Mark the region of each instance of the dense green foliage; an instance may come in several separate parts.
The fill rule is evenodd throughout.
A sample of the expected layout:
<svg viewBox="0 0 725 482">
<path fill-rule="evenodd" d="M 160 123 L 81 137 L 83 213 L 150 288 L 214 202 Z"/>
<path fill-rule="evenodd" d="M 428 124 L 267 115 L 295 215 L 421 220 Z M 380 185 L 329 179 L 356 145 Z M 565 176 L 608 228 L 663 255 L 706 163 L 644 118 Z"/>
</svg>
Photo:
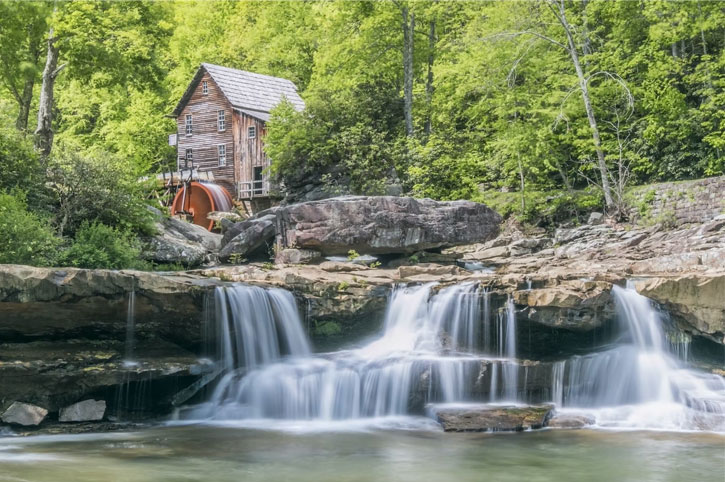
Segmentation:
<svg viewBox="0 0 725 482">
<path fill-rule="evenodd" d="M 84 221 L 78 230 L 70 247 L 63 253 L 62 260 L 65 264 L 82 268 L 99 268 L 116 269 L 136 267 L 140 264 L 139 260 L 140 248 L 138 242 L 132 233 L 111 227 L 98 222 L 91 223 Z"/>
<path fill-rule="evenodd" d="M 38 187 L 43 178 L 43 173 L 39 158 L 34 150 L 31 141 L 13 128 L 6 126 L 0 126 L 0 192 L 16 189 L 31 190 Z"/>
<path fill-rule="evenodd" d="M 722 174 L 725 169 L 725 11 L 721 2 L 531 0 L 527 2 L 350 1 L 268 2 L 262 1 L 0 1 L 0 192 L 13 192 L 36 220 L 50 218 L 52 231 L 68 246 L 83 226 L 112 225 L 124 233 L 148 232 L 148 217 L 143 206 L 144 187 L 134 181 L 138 176 L 172 167 L 174 154 L 165 137 L 176 129 L 168 115 L 202 61 L 289 78 L 296 83 L 308 107 L 300 113 L 283 103 L 272 115 L 265 144 L 274 175 L 290 190 L 316 182 L 331 192 L 372 193 L 403 192 L 440 199 L 470 199 L 487 201 L 507 213 L 548 221 L 604 205 L 605 199 L 596 192 L 607 179 L 614 201 L 621 201 L 626 185 Z M 55 145 L 50 159 L 41 159 L 31 148 L 49 34 L 58 50 L 59 69 L 55 83 Z"/>
<path fill-rule="evenodd" d="M 125 163 L 108 155 L 101 157 L 82 156 L 70 150 L 58 150 L 47 169 L 47 190 L 51 201 L 50 205 L 60 234 L 74 234 L 83 222 L 88 220 L 96 221 L 125 230 L 132 230 L 147 234 L 152 232 L 152 215 L 145 205 L 146 192 L 142 183 L 126 168 Z"/>
<path fill-rule="evenodd" d="M 27 264 L 44 266 L 53 264 L 57 258 L 57 252 L 60 242 L 46 220 L 28 210 L 22 193 L 14 195 L 0 193 L 0 247 L 0 264 Z"/>
</svg>

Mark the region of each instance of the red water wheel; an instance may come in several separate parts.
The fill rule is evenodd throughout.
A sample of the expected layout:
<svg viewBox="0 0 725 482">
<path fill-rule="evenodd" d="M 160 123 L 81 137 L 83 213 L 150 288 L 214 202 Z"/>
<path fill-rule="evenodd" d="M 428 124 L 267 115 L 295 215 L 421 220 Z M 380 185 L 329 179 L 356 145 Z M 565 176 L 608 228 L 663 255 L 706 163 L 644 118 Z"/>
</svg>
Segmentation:
<svg viewBox="0 0 725 482">
<path fill-rule="evenodd" d="M 186 183 L 177 193 L 174 198 L 171 208 L 171 215 L 183 214 L 191 217 L 194 223 L 211 231 L 214 226 L 214 221 L 207 219 L 207 215 L 213 211 L 230 211 L 233 205 L 231 196 L 225 188 L 214 183 L 196 182 Z"/>
</svg>

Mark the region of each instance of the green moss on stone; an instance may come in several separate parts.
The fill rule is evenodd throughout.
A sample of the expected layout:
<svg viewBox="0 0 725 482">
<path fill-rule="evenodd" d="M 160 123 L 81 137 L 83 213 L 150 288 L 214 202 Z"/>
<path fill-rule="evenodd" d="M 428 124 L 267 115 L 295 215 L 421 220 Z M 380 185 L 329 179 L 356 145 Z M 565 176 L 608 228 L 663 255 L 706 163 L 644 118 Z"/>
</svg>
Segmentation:
<svg viewBox="0 0 725 482">
<path fill-rule="evenodd" d="M 329 321 L 324 322 L 316 323 L 313 332 L 314 336 L 333 336 L 342 334 L 342 328 L 337 322 Z"/>
</svg>

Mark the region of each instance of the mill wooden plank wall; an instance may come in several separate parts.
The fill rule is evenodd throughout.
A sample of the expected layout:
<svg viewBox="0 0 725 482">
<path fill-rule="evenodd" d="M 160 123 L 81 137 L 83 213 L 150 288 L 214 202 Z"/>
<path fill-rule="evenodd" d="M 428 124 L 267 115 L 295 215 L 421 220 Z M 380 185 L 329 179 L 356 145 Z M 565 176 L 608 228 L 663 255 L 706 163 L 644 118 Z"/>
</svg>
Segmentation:
<svg viewBox="0 0 725 482">
<path fill-rule="evenodd" d="M 178 147 L 177 152 L 179 168 L 185 168 L 185 155 L 187 147 L 193 149 L 193 164 L 200 171 L 212 171 L 216 182 L 225 187 L 235 197 L 235 151 L 233 131 L 233 109 L 208 73 L 205 73 L 195 89 L 193 94 L 181 113 L 177 118 Z M 218 157 L 218 144 L 224 144 L 226 148 L 226 166 L 220 168 Z M 225 130 L 220 132 L 217 126 L 218 110 L 225 110 Z M 185 133 L 185 121 L 187 113 L 192 115 L 193 133 L 189 137 Z M 202 87 L 204 80 L 208 83 L 208 94 L 203 94 Z"/>
<path fill-rule="evenodd" d="M 235 152 L 239 153 L 235 160 L 237 165 L 236 178 L 242 182 L 253 182 L 253 167 L 260 166 L 267 168 L 268 166 L 267 158 L 263 149 L 263 138 L 266 133 L 264 122 L 241 112 L 235 112 Z M 256 137 L 250 139 L 248 133 L 251 126 L 256 127 Z"/>
</svg>

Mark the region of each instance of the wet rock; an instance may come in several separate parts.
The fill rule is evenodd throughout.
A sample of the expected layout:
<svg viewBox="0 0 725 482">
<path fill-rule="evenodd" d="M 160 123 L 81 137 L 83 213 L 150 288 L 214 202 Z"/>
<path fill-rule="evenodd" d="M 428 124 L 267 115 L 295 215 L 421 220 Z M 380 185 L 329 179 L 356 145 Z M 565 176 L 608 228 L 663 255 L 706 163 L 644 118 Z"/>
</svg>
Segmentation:
<svg viewBox="0 0 725 482">
<path fill-rule="evenodd" d="M 317 259 L 321 258 L 321 252 L 312 250 L 287 248 L 280 251 L 276 254 L 275 261 L 278 264 L 307 264 Z"/>
<path fill-rule="evenodd" d="M 433 200 L 386 196 L 348 196 L 286 206 L 277 210 L 277 244 L 282 247 L 293 247 L 320 250 L 324 255 L 345 254 L 351 249 L 364 254 L 407 253 L 485 241 L 494 237 L 498 234 L 501 217 L 485 205 L 467 201 L 438 202 Z"/>
<path fill-rule="evenodd" d="M 129 271 L 42 268 L 13 265 L 0 265 L 0 338 L 5 341 L 19 339 L 114 338 L 121 341 L 125 339 L 127 310 L 130 291 L 135 291 L 135 308 L 136 328 L 139 336 L 167 338 L 186 346 L 194 346 L 201 342 L 200 324 L 204 316 L 204 299 L 211 288 L 207 279 L 178 273 L 166 274 L 149 272 Z"/>
<path fill-rule="evenodd" d="M 465 254 L 463 259 L 470 260 L 483 260 L 501 257 L 505 257 L 509 255 L 509 248 L 506 246 L 497 246 L 474 252 Z"/>
<path fill-rule="evenodd" d="M 424 264 L 417 264 L 419 265 L 404 266 L 398 267 L 398 273 L 400 278 L 403 279 L 411 278 L 420 276 L 433 277 L 441 277 L 462 274 L 463 272 L 460 267 L 448 265 Z"/>
<path fill-rule="evenodd" d="M 15 401 L 5 410 L 0 418 L 4 423 L 26 426 L 37 426 L 44 420 L 48 413 L 47 409 L 34 405 Z"/>
<path fill-rule="evenodd" d="M 721 343 L 725 343 L 725 304 L 722 299 L 725 294 L 725 274 L 692 274 L 687 276 L 654 278 L 637 281 L 636 286 L 638 292 L 664 305 L 672 314 L 699 331 L 712 337 Z"/>
<path fill-rule="evenodd" d="M 553 405 L 543 405 L 539 406 L 476 406 L 456 408 L 444 408 L 436 411 L 436 418 L 446 432 L 473 432 L 496 431 L 519 431 L 542 428 L 546 425 L 553 412 Z"/>
<path fill-rule="evenodd" d="M 583 414 L 567 414 L 555 413 L 551 419 L 549 420 L 547 425 L 549 428 L 568 429 L 577 429 L 592 425 L 595 423 L 595 419 L 591 416 Z"/>
<path fill-rule="evenodd" d="M 191 367 L 198 363 L 198 356 L 163 340 L 139 341 L 135 348 L 136 359 L 133 367 L 123 363 L 125 345 L 124 341 L 96 340 L 81 340 L 60 340 L 5 344 L 0 345 L 0 398 L 7 400 L 20 400 L 40 406 L 52 412 L 58 411 L 76 401 L 97 397 L 113 402 L 118 400 L 114 395 L 114 387 L 126 386 L 126 393 L 142 384 L 146 389 L 155 391 L 155 397 L 142 401 L 150 410 L 168 403 L 168 397 L 196 378 L 191 372 Z M 129 401 L 135 401 L 134 396 L 128 396 Z"/>
<path fill-rule="evenodd" d="M 551 245 L 551 240 L 547 238 L 523 238 L 511 243 L 509 247 L 509 252 L 511 256 L 521 256 L 525 254 L 529 254 L 540 250 Z"/>
<path fill-rule="evenodd" d="M 515 303 L 524 307 L 525 312 L 528 319 L 550 327 L 561 328 L 577 331 L 586 331 L 599 327 L 614 316 L 614 306 L 610 292 L 611 284 L 606 282 L 585 282 L 573 280 L 555 286 L 536 289 L 514 291 L 513 298 Z"/>
<path fill-rule="evenodd" d="M 106 409 L 106 404 L 105 400 L 98 400 L 88 399 L 68 406 L 60 410 L 59 417 L 59 422 L 80 422 L 99 421 L 103 419 Z"/>
<path fill-rule="evenodd" d="M 334 273 L 335 272 L 350 272 L 363 270 L 367 269 L 367 266 L 348 262 L 332 261 L 323 261 L 319 266 L 320 269 L 326 272 Z"/>
<path fill-rule="evenodd" d="M 224 262 L 239 262 L 243 258 L 253 254 L 257 251 L 265 248 L 272 243 L 276 232 L 274 214 L 270 214 L 257 218 L 251 219 L 237 224 L 233 226 L 225 233 L 222 241 L 223 247 L 219 254 L 220 260 Z"/>
</svg>

